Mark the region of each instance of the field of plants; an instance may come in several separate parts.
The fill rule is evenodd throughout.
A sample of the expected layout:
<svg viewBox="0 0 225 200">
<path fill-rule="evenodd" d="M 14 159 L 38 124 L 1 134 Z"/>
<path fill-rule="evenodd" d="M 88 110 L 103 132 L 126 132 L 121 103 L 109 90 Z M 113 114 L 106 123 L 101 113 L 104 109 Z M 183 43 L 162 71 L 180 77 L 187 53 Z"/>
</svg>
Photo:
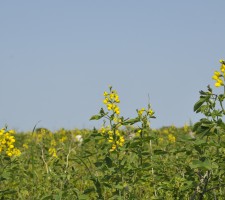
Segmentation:
<svg viewBox="0 0 225 200">
<path fill-rule="evenodd" d="M 120 112 L 120 99 L 116 90 L 110 86 L 103 94 L 103 106 L 96 115 L 91 116 L 90 120 L 102 120 L 102 128 L 90 130 L 82 129 L 67 130 L 63 129 L 53 132 L 45 128 L 34 127 L 32 131 L 24 133 L 16 133 L 8 127 L 3 127 L 0 131 L 0 199 L 5 200 L 104 200 L 181 200 L 209 199 L 220 200 L 225 200 L 225 124 L 222 119 L 225 114 L 223 103 L 225 97 L 225 92 L 214 93 L 212 87 L 208 86 L 206 91 L 200 91 L 200 98 L 193 107 L 196 113 L 202 113 L 204 117 L 196 123 L 177 128 L 173 126 L 156 129 L 151 129 L 151 120 L 155 120 L 154 110 L 150 103 L 144 108 L 137 109 L 136 118 L 124 118 Z M 215 87 L 224 88 L 225 62 L 221 60 L 220 70 L 214 72 Z"/>
</svg>

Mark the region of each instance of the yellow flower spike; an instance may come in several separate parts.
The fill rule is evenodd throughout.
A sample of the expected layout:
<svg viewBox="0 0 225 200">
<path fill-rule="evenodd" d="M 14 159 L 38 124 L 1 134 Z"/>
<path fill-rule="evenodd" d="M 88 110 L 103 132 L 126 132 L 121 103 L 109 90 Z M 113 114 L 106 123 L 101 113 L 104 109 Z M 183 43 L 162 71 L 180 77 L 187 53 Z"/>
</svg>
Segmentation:
<svg viewBox="0 0 225 200">
<path fill-rule="evenodd" d="M 169 134 L 168 137 L 169 142 L 174 143 L 176 140 L 175 136 L 174 136 L 171 134 Z"/>
</svg>

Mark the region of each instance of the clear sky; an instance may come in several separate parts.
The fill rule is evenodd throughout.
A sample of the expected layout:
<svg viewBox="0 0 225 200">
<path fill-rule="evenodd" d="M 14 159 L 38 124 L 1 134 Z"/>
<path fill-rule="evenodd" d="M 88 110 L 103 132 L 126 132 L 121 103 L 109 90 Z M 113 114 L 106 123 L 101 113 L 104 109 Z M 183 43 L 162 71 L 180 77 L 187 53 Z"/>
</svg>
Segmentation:
<svg viewBox="0 0 225 200">
<path fill-rule="evenodd" d="M 206 88 L 207 84 L 213 84 L 211 77 L 214 70 L 219 69 L 219 59 L 225 59 L 225 0 L 219 0 L 214 1 L 208 0 L 201 1 L 191 0 L 187 1 L 173 0 L 167 1 L 135 0 L 116 0 L 112 1 L 94 0 L 67 1 L 51 0 L 28 1 L 22 0 L 2 1 L 0 3 L 0 109 L 0 127 L 7 125 L 18 130 L 31 130 L 39 120 L 38 127 L 44 127 L 54 130 L 63 127 L 67 129 L 78 128 L 91 128 L 95 126 L 100 126 L 101 122 L 89 121 L 90 116 L 97 113 L 102 106 L 103 92 L 111 85 L 118 91 L 121 101 L 121 114 L 127 117 L 134 117 L 136 114 L 135 110 L 146 106 L 148 102 L 148 94 L 157 119 L 152 120 L 152 128 L 171 125 L 182 126 L 190 121 L 195 122 L 202 116 L 193 113 L 193 106 L 199 97 L 198 91 Z"/>
</svg>

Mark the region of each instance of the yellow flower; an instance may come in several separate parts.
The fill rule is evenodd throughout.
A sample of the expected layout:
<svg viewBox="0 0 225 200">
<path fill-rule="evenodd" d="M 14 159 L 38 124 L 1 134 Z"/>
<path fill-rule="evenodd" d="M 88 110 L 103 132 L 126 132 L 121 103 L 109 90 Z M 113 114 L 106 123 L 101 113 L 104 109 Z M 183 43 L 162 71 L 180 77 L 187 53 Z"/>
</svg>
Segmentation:
<svg viewBox="0 0 225 200">
<path fill-rule="evenodd" d="M 13 155 L 11 154 L 13 153 L 9 152 L 6 154 L 10 157 Z"/>
<path fill-rule="evenodd" d="M 10 133 L 8 134 L 15 134 L 15 132 L 16 131 L 12 130 L 7 131 Z"/>
<path fill-rule="evenodd" d="M 57 158 L 56 149 L 54 148 L 49 148 L 48 152 L 49 152 L 50 155 Z"/>
<path fill-rule="evenodd" d="M 105 91 L 103 95 L 106 96 L 109 94 Z"/>
<path fill-rule="evenodd" d="M 119 96 L 117 94 L 115 97 L 115 101 L 116 103 L 120 103 Z"/>
<path fill-rule="evenodd" d="M 109 151 L 111 152 L 115 150 L 117 146 L 116 146 L 114 143 Z"/>
<path fill-rule="evenodd" d="M 56 146 L 56 142 L 53 138 L 53 140 L 51 140 L 51 146 Z"/>
<path fill-rule="evenodd" d="M 113 138 L 114 137 L 110 136 L 108 142 L 111 143 L 113 142 Z"/>
<path fill-rule="evenodd" d="M 152 109 L 149 109 L 148 114 L 151 116 L 153 116 L 154 112 Z"/>
<path fill-rule="evenodd" d="M 1 129 L 0 132 L 0 136 L 4 134 L 5 130 L 3 129 Z"/>
<path fill-rule="evenodd" d="M 221 75 L 219 71 L 215 71 L 214 74 L 215 76 L 219 77 Z"/>
<path fill-rule="evenodd" d="M 113 131 L 109 130 L 111 131 L 108 131 L 109 136 L 112 136 L 113 135 Z"/>
<path fill-rule="evenodd" d="M 112 93 L 111 92 L 110 97 L 113 101 L 115 97 L 115 95 L 116 94 Z"/>
<path fill-rule="evenodd" d="M 107 104 L 107 108 L 108 110 L 112 110 L 113 104 L 109 104 L 111 103 Z"/>
<path fill-rule="evenodd" d="M 224 83 L 222 79 L 220 77 L 222 76 L 220 72 L 219 71 L 215 71 L 213 77 L 212 75 L 212 79 L 216 81 L 215 83 L 215 87 L 219 87 L 223 85 L 224 85 Z M 225 73 L 225 65 L 223 64 L 222 63 L 221 70 L 221 71 Z"/>
<path fill-rule="evenodd" d="M 120 114 L 120 110 L 119 107 L 116 107 L 114 110 L 114 111 L 118 116 Z"/>
<path fill-rule="evenodd" d="M 224 85 L 223 80 L 221 79 L 217 79 L 217 82 L 215 84 L 216 87 L 220 87 L 220 86 Z"/>
<path fill-rule="evenodd" d="M 168 137 L 169 142 L 174 143 L 176 140 L 175 136 L 174 136 L 171 134 L 169 134 Z"/>
<path fill-rule="evenodd" d="M 100 134 L 101 132 L 102 136 L 105 132 L 106 134 L 106 128 L 105 127 L 101 127 L 99 131 Z"/>
<path fill-rule="evenodd" d="M 9 130 L 9 131 L 5 129 L 1 129 L 0 132 L 0 151 L 1 153 L 5 153 L 6 155 L 10 157 L 14 155 L 17 156 L 18 156 L 22 153 L 19 150 L 14 147 L 15 139 L 13 135 L 11 134 L 15 134 L 15 131 L 13 130 Z"/>
<path fill-rule="evenodd" d="M 6 140 L 4 140 L 6 139 L 2 140 L 2 142 L 1 142 L 3 145 L 6 144 Z"/>
<path fill-rule="evenodd" d="M 59 141 L 63 143 L 63 142 L 67 140 L 67 137 L 65 136 L 63 136 Z"/>
<path fill-rule="evenodd" d="M 167 134 L 169 134 L 169 130 L 168 129 L 164 129 L 162 132 L 162 133 Z"/>
<path fill-rule="evenodd" d="M 123 145 L 125 141 L 124 137 L 122 135 L 119 140 L 119 145 L 122 146 L 123 146 Z"/>
<path fill-rule="evenodd" d="M 138 110 L 138 115 L 141 116 L 145 110 L 143 107 L 142 109 Z"/>
<path fill-rule="evenodd" d="M 218 76 L 214 75 L 212 77 L 213 80 L 217 80 L 218 78 Z"/>
<path fill-rule="evenodd" d="M 222 64 L 220 70 L 222 71 L 220 72 L 225 72 L 225 64 Z"/>
<path fill-rule="evenodd" d="M 15 148 L 12 150 L 13 155 L 18 156 L 22 155 L 21 154 L 21 151 L 19 149 Z"/>
<path fill-rule="evenodd" d="M 120 132 L 118 131 L 120 130 L 116 130 L 115 133 L 117 136 L 121 136 Z"/>
</svg>

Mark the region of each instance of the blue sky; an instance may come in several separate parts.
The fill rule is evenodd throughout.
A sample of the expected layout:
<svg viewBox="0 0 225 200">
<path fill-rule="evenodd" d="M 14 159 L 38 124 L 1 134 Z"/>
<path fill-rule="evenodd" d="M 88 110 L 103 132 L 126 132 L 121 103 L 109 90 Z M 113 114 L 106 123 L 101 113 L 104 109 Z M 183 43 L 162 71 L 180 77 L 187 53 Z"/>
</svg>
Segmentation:
<svg viewBox="0 0 225 200">
<path fill-rule="evenodd" d="M 205 89 L 208 84 L 213 84 L 211 77 L 214 70 L 218 69 L 220 65 L 218 61 L 225 58 L 225 28 L 224 24 L 225 16 L 225 1 L 220 0 L 214 1 L 178 1 L 173 0 L 169 1 L 99 1 L 87 0 L 81 1 L 60 1 L 54 0 L 22 1 L 0 1 L 0 90 L 1 94 L 0 103 L 0 127 L 7 125 L 18 130 L 31 130 L 39 120 L 38 126 L 55 130 L 62 127 L 70 129 L 75 128 L 90 128 L 101 125 L 101 122 L 89 121 L 90 116 L 97 113 L 102 106 L 103 92 L 111 85 L 118 91 L 121 101 L 121 113 L 126 117 L 134 117 L 136 114 L 135 110 L 146 106 L 148 102 L 148 94 L 157 119 L 152 120 L 152 128 L 171 125 L 182 126 L 190 121 L 195 122 L 202 116 L 193 113 L 193 105 L 198 99 L 200 90 Z"/>
</svg>

